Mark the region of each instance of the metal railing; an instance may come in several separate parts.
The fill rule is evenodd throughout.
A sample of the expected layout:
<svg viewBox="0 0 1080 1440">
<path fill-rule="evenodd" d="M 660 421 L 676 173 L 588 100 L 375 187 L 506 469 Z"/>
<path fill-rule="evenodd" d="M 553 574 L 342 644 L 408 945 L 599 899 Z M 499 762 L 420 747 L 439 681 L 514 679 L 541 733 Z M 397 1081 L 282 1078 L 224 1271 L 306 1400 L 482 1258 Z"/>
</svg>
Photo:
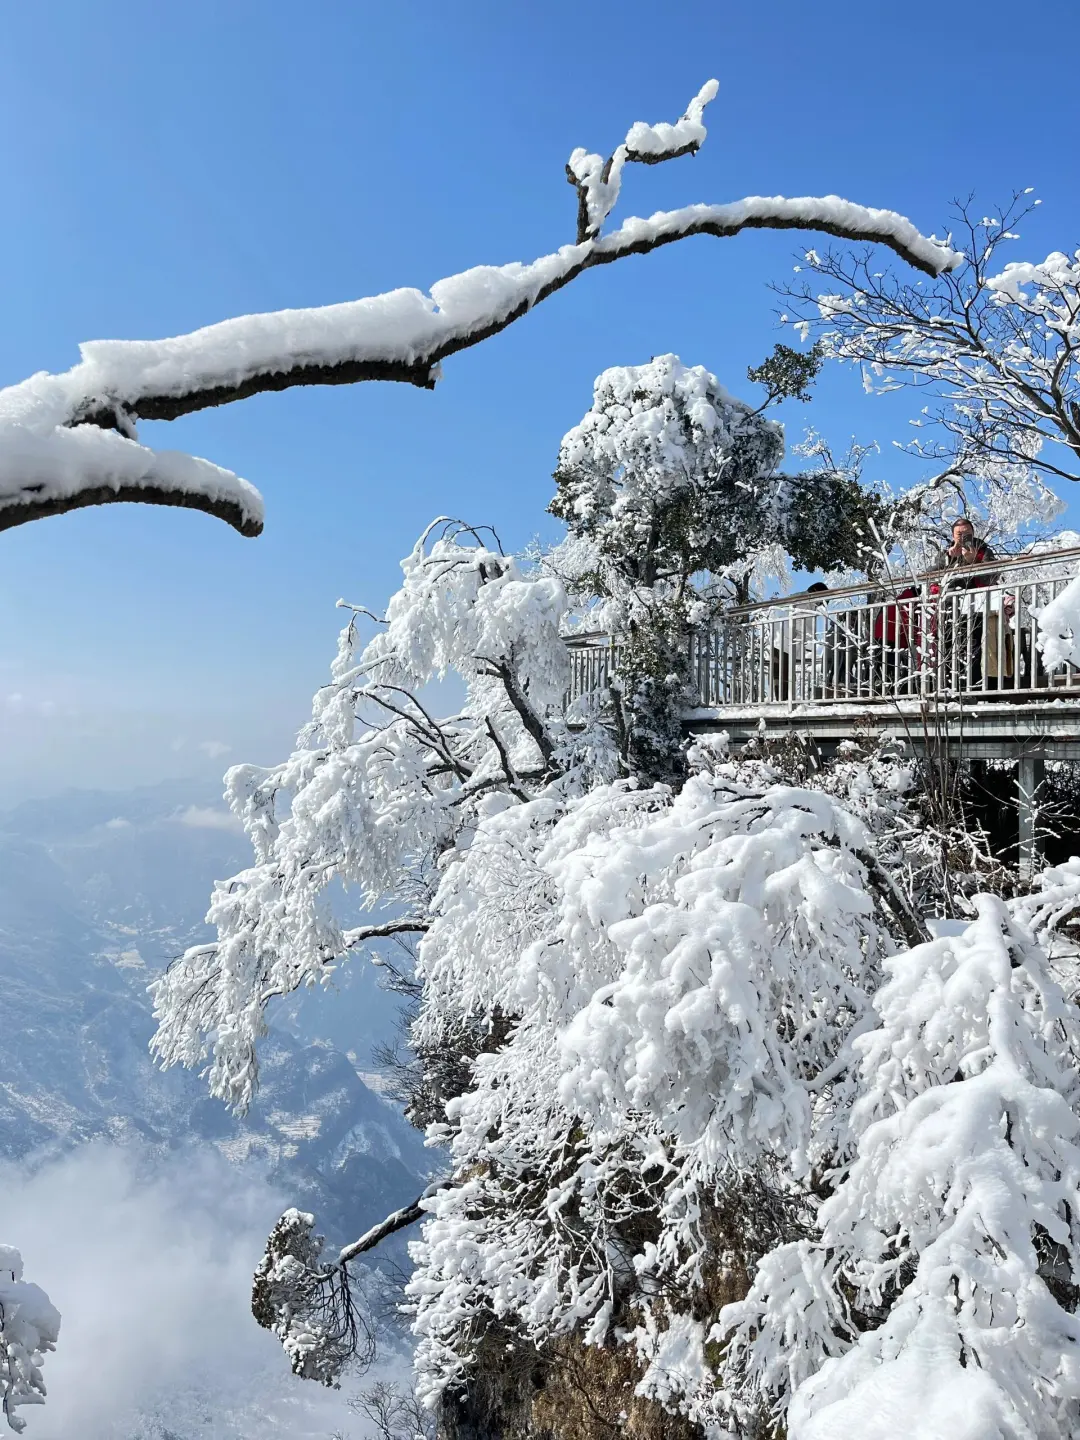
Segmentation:
<svg viewBox="0 0 1080 1440">
<path fill-rule="evenodd" d="M 1080 548 L 943 570 L 918 578 L 894 578 L 871 589 L 865 586 L 802 594 L 733 609 L 718 623 L 689 637 L 688 667 L 702 707 L 777 705 L 830 705 L 846 701 L 869 703 L 969 693 L 1046 697 L 1074 692 L 1080 699 L 1080 670 L 1071 665 L 1047 668 L 1037 646 L 1037 612 L 1064 589 L 1080 570 Z M 604 635 L 572 638 L 570 700 L 603 690 L 620 663 L 621 646 Z"/>
</svg>

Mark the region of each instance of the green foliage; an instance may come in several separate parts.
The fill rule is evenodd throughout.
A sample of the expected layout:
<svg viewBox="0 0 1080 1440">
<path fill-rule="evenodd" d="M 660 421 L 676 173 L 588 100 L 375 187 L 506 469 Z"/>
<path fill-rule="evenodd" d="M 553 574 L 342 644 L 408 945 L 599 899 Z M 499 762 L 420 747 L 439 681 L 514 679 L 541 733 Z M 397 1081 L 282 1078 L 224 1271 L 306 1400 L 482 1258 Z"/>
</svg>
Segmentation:
<svg viewBox="0 0 1080 1440">
<path fill-rule="evenodd" d="M 797 569 L 827 571 L 845 568 L 868 571 L 878 548 L 878 537 L 888 534 L 892 506 L 876 492 L 866 488 L 852 475 L 837 471 L 818 470 L 781 478 L 780 483 L 787 491 L 778 510 L 780 518 L 777 536 Z"/>
<path fill-rule="evenodd" d="M 811 399 L 810 389 L 823 365 L 823 352 L 820 344 L 815 343 L 809 352 L 803 353 L 777 342 L 772 353 L 759 366 L 747 368 L 747 377 L 753 383 L 764 386 L 767 393 L 766 406 L 787 399 L 797 399 L 805 403 Z"/>
</svg>

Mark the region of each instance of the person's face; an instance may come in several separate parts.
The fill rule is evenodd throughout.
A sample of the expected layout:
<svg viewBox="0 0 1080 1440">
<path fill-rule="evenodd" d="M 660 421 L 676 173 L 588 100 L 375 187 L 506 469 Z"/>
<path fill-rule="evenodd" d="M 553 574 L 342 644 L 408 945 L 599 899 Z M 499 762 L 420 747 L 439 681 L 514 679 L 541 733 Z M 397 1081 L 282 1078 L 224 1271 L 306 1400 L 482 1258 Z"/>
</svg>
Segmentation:
<svg viewBox="0 0 1080 1440">
<path fill-rule="evenodd" d="M 954 544 L 963 549 L 974 548 L 974 534 L 973 527 L 967 522 L 958 522 L 953 528 L 953 538 Z"/>
</svg>

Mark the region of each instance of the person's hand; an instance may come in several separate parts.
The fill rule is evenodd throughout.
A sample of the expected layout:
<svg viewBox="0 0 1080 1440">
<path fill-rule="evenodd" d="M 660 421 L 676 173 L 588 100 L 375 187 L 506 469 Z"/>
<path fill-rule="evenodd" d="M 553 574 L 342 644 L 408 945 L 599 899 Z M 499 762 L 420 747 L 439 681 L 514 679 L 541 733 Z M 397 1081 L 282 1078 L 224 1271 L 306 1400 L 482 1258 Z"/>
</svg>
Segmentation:
<svg viewBox="0 0 1080 1440">
<path fill-rule="evenodd" d="M 1003 598 L 1003 609 L 1005 616 L 1011 619 L 1015 611 L 1015 598 L 1013 594 L 1006 592 Z"/>
</svg>

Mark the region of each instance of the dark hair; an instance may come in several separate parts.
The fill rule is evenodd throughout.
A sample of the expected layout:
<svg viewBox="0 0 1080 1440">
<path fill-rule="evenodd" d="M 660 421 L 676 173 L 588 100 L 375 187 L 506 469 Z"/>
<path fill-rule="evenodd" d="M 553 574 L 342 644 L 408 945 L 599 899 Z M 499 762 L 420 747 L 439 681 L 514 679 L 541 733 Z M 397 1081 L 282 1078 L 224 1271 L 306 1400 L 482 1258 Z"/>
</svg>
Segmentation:
<svg viewBox="0 0 1080 1440">
<path fill-rule="evenodd" d="M 826 583 L 820 581 L 812 584 L 808 587 L 806 593 L 810 594 L 813 593 L 827 592 L 829 588 Z"/>
<path fill-rule="evenodd" d="M 974 535 L 975 529 L 973 522 L 966 516 L 960 516 L 953 521 L 951 527 L 954 532 L 958 525 L 963 525 L 971 530 Z"/>
</svg>

